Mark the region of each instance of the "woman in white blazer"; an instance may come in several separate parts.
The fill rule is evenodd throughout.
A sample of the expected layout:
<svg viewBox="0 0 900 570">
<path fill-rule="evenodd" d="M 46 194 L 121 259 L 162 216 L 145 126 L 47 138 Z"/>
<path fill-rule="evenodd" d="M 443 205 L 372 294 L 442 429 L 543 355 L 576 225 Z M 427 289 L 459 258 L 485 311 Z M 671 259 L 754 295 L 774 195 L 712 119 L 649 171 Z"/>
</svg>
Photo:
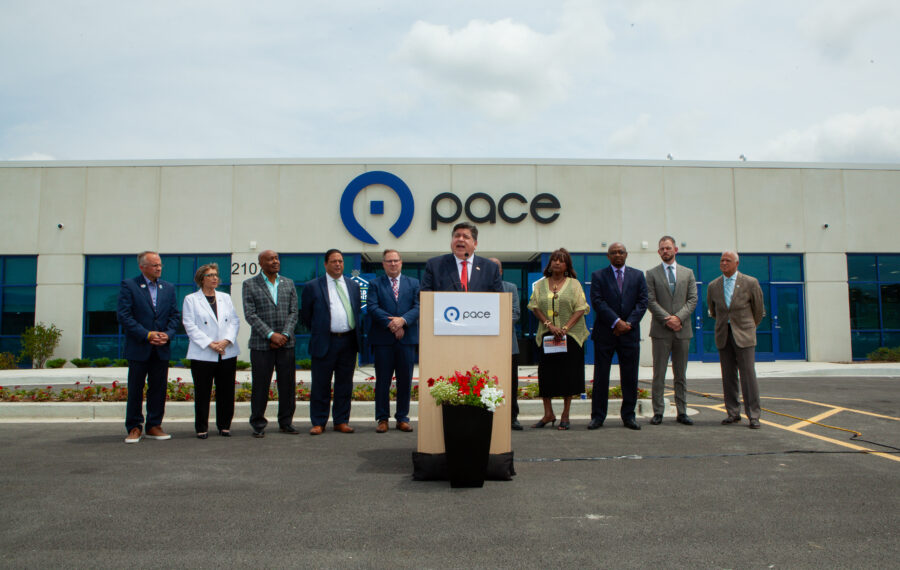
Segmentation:
<svg viewBox="0 0 900 570">
<path fill-rule="evenodd" d="M 239 327 L 239 320 L 229 295 L 215 290 L 219 283 L 218 264 L 212 263 L 199 267 L 193 280 L 200 286 L 199 290 L 185 297 L 183 304 L 183 324 L 190 341 L 187 357 L 191 362 L 191 373 L 193 378 L 195 401 L 195 429 L 198 439 L 208 438 L 208 418 L 213 382 L 216 390 L 216 423 L 219 435 L 229 437 L 234 410 L 235 381 L 237 357 L 240 351 L 236 343 Z"/>
</svg>

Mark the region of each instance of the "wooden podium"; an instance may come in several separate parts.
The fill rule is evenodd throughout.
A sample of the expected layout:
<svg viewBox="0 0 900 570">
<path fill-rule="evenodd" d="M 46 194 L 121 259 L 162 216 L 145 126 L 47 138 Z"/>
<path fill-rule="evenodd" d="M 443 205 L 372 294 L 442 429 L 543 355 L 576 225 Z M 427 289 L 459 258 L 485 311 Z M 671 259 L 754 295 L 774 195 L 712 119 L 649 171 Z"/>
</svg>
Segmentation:
<svg viewBox="0 0 900 570">
<path fill-rule="evenodd" d="M 500 295 L 500 334 L 496 336 L 435 336 L 434 331 L 434 292 L 420 292 L 419 340 L 418 453 L 443 454 L 445 450 L 443 438 L 443 422 L 440 407 L 436 406 L 428 388 L 428 379 L 448 376 L 456 371 L 465 372 L 475 366 L 497 378 L 504 395 L 504 403 L 494 411 L 490 454 L 497 454 L 511 452 L 511 358 L 513 326 L 512 319 L 512 293 L 478 293 L 482 295 Z"/>
</svg>

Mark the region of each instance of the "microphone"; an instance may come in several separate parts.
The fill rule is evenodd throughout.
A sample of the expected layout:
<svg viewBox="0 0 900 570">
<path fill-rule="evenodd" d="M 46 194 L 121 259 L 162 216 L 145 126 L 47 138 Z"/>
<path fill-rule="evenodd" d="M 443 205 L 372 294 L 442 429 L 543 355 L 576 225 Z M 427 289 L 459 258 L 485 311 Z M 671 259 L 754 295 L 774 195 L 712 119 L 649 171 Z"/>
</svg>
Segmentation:
<svg viewBox="0 0 900 570">
<path fill-rule="evenodd" d="M 464 255 L 464 256 L 466 259 L 471 255 L 467 252 L 465 252 Z"/>
</svg>

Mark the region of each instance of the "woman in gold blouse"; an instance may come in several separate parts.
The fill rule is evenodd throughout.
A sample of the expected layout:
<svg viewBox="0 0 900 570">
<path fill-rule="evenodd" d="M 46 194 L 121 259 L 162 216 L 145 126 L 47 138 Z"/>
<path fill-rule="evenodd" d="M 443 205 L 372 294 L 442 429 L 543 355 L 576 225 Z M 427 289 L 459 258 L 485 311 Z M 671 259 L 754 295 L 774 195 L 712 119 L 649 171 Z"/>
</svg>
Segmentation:
<svg viewBox="0 0 900 570">
<path fill-rule="evenodd" d="M 535 339 L 541 349 L 538 371 L 539 393 L 543 401 L 544 414 L 541 420 L 534 424 L 532 428 L 542 428 L 548 423 L 555 425 L 556 420 L 551 401 L 552 397 L 564 397 L 564 406 L 558 429 L 567 431 L 570 427 L 569 416 L 571 398 L 584 392 L 585 382 L 584 354 L 583 345 L 589 336 L 584 317 L 590 310 L 567 249 L 561 248 L 551 253 L 548 264 L 543 273 L 545 277 L 535 283 L 528 307 L 540 322 Z"/>
</svg>

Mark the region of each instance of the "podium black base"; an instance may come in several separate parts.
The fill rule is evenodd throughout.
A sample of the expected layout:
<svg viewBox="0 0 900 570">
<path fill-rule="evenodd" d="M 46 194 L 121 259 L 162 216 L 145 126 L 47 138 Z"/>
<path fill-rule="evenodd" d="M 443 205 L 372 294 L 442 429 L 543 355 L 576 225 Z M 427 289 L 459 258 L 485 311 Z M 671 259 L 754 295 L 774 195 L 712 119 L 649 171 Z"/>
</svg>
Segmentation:
<svg viewBox="0 0 900 570">
<path fill-rule="evenodd" d="M 435 480 L 444 481 L 449 480 L 446 454 L 432 454 L 413 451 L 412 456 L 414 472 L 413 479 L 419 481 L 431 481 Z M 501 481 L 510 481 L 515 474 L 513 451 L 489 455 L 486 476 L 486 480 Z"/>
</svg>

